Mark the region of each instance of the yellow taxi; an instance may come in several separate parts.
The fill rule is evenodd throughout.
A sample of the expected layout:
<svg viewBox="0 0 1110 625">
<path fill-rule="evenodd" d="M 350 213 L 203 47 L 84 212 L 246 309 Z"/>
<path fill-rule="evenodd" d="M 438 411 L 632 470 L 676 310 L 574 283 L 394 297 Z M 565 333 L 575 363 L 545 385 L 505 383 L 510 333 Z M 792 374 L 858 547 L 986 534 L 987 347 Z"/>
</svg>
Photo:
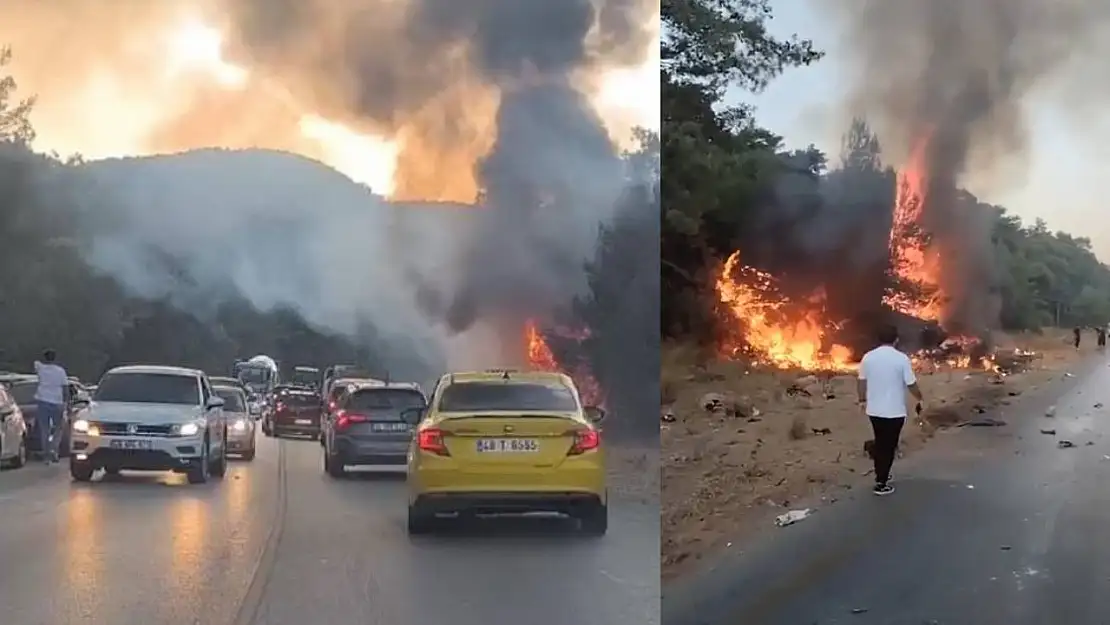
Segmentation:
<svg viewBox="0 0 1110 625">
<path fill-rule="evenodd" d="M 440 377 L 425 408 L 406 411 L 404 419 L 416 427 L 408 457 L 408 530 L 410 534 L 428 533 L 446 515 L 503 514 L 538 512 L 558 512 L 577 519 L 583 532 L 600 537 L 607 531 L 607 503 L 605 457 L 599 424 L 606 414 L 599 407 L 583 406 L 573 379 L 557 372 L 493 370 L 480 372 L 452 373 Z"/>
</svg>

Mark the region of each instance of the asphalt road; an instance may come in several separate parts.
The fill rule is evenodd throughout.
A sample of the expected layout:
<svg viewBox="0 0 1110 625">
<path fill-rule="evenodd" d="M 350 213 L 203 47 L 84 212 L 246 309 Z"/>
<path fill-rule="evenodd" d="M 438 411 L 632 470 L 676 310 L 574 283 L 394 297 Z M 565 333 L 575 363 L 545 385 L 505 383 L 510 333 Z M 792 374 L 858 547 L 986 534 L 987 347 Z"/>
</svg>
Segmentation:
<svg viewBox="0 0 1110 625">
<path fill-rule="evenodd" d="M 1002 428 L 966 428 L 955 431 L 895 470 L 897 492 L 882 499 L 863 492 L 821 510 L 797 525 L 770 531 L 766 539 L 743 552 L 722 556 L 712 568 L 664 588 L 663 621 L 666 625 L 1098 625 L 1110 623 L 1110 435 L 1110 368 L 1100 361 L 1056 395 L 1012 407 Z M 1057 405 L 1055 418 L 1044 417 L 1047 404 Z M 1058 448 L 1059 439 L 1072 441 L 1075 448 Z M 1040 429 L 1055 429 L 1056 435 L 1042 434 Z"/>
<path fill-rule="evenodd" d="M 65 463 L 48 468 L 37 464 L 0 473 L 0 622 L 4 625 L 47 625 L 140 623 L 144 625 L 304 625 L 311 622 L 339 625 L 460 625 L 525 622 L 531 625 L 586 623 L 650 625 L 659 623 L 659 550 L 657 505 L 612 500 L 609 534 L 600 540 L 578 536 L 565 521 L 542 519 L 485 522 L 444 535 L 409 539 L 405 531 L 404 476 L 359 476 L 337 481 L 323 475 L 319 445 L 315 441 L 266 439 L 260 436 L 258 457 L 251 463 L 233 462 L 225 480 L 190 487 L 180 475 L 135 473 L 89 484 L 72 484 Z"/>
</svg>

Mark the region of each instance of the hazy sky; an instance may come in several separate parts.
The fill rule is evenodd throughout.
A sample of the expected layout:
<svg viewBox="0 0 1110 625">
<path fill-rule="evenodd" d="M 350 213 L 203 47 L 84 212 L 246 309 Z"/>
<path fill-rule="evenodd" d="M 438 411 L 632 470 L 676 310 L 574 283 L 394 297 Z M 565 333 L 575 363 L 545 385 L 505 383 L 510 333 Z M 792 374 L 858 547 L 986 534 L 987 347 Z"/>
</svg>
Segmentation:
<svg viewBox="0 0 1110 625">
<path fill-rule="evenodd" d="M 967 186 L 984 200 L 1002 205 L 1029 222 L 1038 217 L 1045 219 L 1050 228 L 1090 238 L 1098 255 L 1105 261 L 1110 260 L 1110 199 L 1104 186 L 1110 174 L 1110 124 L 1104 119 L 1094 121 L 1091 127 L 1079 128 L 1061 114 L 1068 101 L 1067 94 L 1045 88 L 1029 106 L 1034 157 L 1022 167 L 1007 170 L 1007 176 L 996 177 L 988 184 L 970 180 Z M 813 143 L 834 157 L 839 151 L 839 138 L 846 125 L 847 114 L 838 104 L 843 94 L 844 55 L 837 53 L 841 38 L 826 18 L 811 9 L 819 0 L 779 0 L 775 2 L 775 16 L 771 30 L 778 35 L 798 34 L 812 39 L 826 54 L 825 58 L 809 68 L 791 70 L 773 82 L 767 91 L 757 96 L 737 91 L 733 97 L 757 105 L 757 117 L 761 124 L 784 136 L 790 147 L 801 147 Z"/>
</svg>

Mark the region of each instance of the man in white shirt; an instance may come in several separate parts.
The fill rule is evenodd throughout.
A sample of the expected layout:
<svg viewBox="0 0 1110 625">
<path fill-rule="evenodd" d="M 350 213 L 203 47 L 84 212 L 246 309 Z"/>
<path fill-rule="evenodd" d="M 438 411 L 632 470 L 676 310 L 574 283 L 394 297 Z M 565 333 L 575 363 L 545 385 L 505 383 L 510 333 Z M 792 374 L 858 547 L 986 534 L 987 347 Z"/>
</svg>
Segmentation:
<svg viewBox="0 0 1110 625">
<path fill-rule="evenodd" d="M 897 327 L 887 326 L 880 329 L 878 337 L 880 346 L 866 353 L 859 365 L 857 386 L 859 402 L 870 419 L 874 434 L 872 457 L 874 462 L 875 484 L 873 491 L 876 495 L 887 495 L 895 490 L 889 483 L 891 468 L 896 454 L 901 431 L 907 418 L 906 390 L 917 400 L 917 412 L 921 413 L 923 400 L 909 357 L 897 349 L 898 336 Z"/>
<path fill-rule="evenodd" d="M 58 462 L 58 450 L 54 440 L 55 429 L 61 425 L 65 407 L 66 388 L 68 384 L 68 377 L 65 369 L 56 363 L 56 353 L 52 350 L 45 350 L 41 361 L 35 361 L 34 366 L 39 381 L 35 396 L 37 404 L 36 421 L 43 461 L 48 464 Z"/>
</svg>

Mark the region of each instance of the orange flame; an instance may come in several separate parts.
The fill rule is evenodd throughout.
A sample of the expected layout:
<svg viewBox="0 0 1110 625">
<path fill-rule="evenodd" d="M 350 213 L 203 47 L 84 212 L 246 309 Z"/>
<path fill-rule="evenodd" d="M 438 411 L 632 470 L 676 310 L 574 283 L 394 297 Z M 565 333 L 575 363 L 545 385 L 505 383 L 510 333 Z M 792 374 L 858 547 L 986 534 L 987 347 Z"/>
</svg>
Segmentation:
<svg viewBox="0 0 1110 625">
<path fill-rule="evenodd" d="M 716 284 L 718 297 L 741 327 L 744 344 L 725 347 L 730 356 L 745 351 L 760 362 L 779 368 L 797 368 L 840 371 L 853 369 L 851 349 L 839 344 L 826 345 L 827 330 L 835 327 L 823 319 L 824 292 L 816 292 L 802 305 L 796 305 L 774 293 L 774 279 L 768 274 L 740 264 L 738 251 L 728 258 Z"/>
<path fill-rule="evenodd" d="M 940 287 L 940 259 L 935 248 L 930 247 L 928 233 L 921 231 L 921 223 L 927 195 L 929 136 L 923 136 L 918 139 L 910 153 L 908 161 L 898 172 L 893 224 L 890 237 L 890 248 L 895 274 L 920 292 L 920 297 L 911 297 L 901 292 L 888 292 L 883 302 L 895 310 L 926 320 L 940 320 L 943 313 L 945 297 Z"/>
<path fill-rule="evenodd" d="M 587 367 L 583 365 L 576 366 L 568 370 L 559 363 L 535 321 L 530 320 L 525 323 L 524 334 L 528 365 L 534 369 L 546 371 L 560 371 L 569 375 L 574 380 L 584 404 L 601 406 L 603 402 L 603 393 L 599 384 Z M 566 333 L 577 340 L 582 340 L 588 337 L 588 331 Z"/>
</svg>

